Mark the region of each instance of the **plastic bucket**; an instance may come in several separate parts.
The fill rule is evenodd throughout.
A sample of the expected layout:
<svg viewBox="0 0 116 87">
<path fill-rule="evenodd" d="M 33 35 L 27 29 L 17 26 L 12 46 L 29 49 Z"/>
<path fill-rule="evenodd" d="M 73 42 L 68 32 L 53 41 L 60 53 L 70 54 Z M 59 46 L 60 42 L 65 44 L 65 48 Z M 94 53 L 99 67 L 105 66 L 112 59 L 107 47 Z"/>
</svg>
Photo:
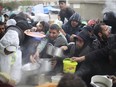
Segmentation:
<svg viewBox="0 0 116 87">
<path fill-rule="evenodd" d="M 76 66 L 79 64 L 77 62 L 73 61 L 72 62 L 70 58 L 67 58 L 63 60 L 63 72 L 66 73 L 75 73 L 76 69 Z"/>
</svg>

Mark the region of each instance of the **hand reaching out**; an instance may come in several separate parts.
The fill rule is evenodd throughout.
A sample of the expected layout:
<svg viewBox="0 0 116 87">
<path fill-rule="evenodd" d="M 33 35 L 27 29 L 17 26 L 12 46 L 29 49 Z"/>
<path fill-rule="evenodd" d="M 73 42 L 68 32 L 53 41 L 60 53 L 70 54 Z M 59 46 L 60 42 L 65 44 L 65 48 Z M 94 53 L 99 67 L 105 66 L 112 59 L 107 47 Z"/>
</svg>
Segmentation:
<svg viewBox="0 0 116 87">
<path fill-rule="evenodd" d="M 74 57 L 70 58 L 73 60 L 71 61 L 81 62 L 85 60 L 85 56 L 80 56 L 82 57 Z"/>
<path fill-rule="evenodd" d="M 39 54 L 38 50 L 37 50 L 34 55 L 30 55 L 30 59 L 32 63 L 36 63 L 37 62 L 37 58 L 39 58 Z"/>
</svg>

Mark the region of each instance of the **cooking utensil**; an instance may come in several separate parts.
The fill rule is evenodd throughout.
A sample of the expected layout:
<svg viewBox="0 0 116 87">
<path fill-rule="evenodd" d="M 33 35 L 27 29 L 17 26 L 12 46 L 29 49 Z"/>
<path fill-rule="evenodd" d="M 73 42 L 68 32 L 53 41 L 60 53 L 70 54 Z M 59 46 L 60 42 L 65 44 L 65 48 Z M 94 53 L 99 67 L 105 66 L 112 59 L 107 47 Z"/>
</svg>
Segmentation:
<svg viewBox="0 0 116 87">
<path fill-rule="evenodd" d="M 39 38 L 43 38 L 47 36 L 38 32 L 33 32 L 25 30 L 24 33 L 29 36 Z"/>
<path fill-rule="evenodd" d="M 25 75 L 30 75 L 37 74 L 39 72 L 40 64 L 38 63 L 28 63 L 24 65 L 23 64 L 22 71 L 23 71 Z"/>
<path fill-rule="evenodd" d="M 59 57 L 62 58 L 63 56 L 63 50 L 61 48 L 55 47 L 54 47 L 54 52 L 53 56 L 55 57 Z"/>
<path fill-rule="evenodd" d="M 47 58 L 43 58 L 45 59 L 41 59 L 40 72 L 42 73 L 46 73 L 52 70 L 52 64 L 51 59 Z"/>
<path fill-rule="evenodd" d="M 50 43 L 48 43 L 46 53 L 51 56 L 53 56 L 54 52 L 54 46 Z"/>
<path fill-rule="evenodd" d="M 63 50 L 60 48 L 53 46 L 50 42 L 47 46 L 47 48 L 46 53 L 51 56 L 56 57 L 61 57 L 59 58 L 63 57 L 64 53 L 63 55 Z"/>
<path fill-rule="evenodd" d="M 92 77 L 91 80 L 91 84 L 95 87 L 112 87 L 113 83 L 112 85 L 112 79 L 107 78 L 107 76 L 100 75 L 96 75 Z"/>
</svg>

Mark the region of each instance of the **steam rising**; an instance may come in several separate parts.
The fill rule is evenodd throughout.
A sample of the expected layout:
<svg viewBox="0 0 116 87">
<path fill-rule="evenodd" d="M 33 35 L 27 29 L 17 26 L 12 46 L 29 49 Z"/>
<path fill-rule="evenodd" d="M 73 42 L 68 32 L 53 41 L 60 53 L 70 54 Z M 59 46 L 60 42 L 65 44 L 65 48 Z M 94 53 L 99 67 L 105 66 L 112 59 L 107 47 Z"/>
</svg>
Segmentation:
<svg viewBox="0 0 116 87">
<path fill-rule="evenodd" d="M 106 0 L 105 5 L 105 9 L 104 7 L 103 13 L 110 12 L 112 11 L 115 15 L 116 17 L 116 0 Z"/>
</svg>

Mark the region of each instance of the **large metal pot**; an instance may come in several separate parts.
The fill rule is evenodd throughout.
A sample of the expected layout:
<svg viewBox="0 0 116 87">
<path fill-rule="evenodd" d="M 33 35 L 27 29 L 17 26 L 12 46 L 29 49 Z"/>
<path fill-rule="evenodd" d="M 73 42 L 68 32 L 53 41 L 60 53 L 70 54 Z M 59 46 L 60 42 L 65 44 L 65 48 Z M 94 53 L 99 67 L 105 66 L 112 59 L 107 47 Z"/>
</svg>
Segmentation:
<svg viewBox="0 0 116 87">
<path fill-rule="evenodd" d="M 63 57 L 63 50 L 60 48 L 56 47 L 49 43 L 47 46 L 47 50 L 46 53 L 51 56 L 56 57 L 61 57 L 59 58 Z"/>
<path fill-rule="evenodd" d="M 22 67 L 23 74 L 28 75 L 26 76 L 37 74 L 39 72 L 40 64 L 38 63 L 33 63 L 35 64 L 31 63 L 26 63 L 28 64 L 24 64 Z"/>
<path fill-rule="evenodd" d="M 40 59 L 41 61 L 40 69 L 40 73 L 47 73 L 52 70 L 52 64 L 51 59 L 47 58 L 43 58 L 45 59 Z"/>
</svg>

